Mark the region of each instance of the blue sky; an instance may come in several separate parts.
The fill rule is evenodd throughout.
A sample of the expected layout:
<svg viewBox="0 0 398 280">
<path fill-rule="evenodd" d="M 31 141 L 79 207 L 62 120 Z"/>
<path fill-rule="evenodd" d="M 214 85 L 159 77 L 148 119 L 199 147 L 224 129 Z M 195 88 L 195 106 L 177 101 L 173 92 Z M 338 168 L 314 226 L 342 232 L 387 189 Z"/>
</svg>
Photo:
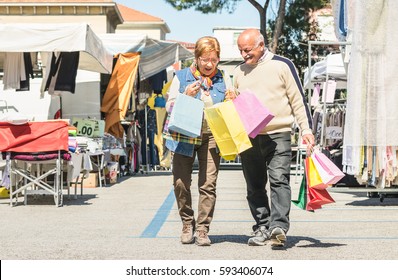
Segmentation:
<svg viewBox="0 0 398 280">
<path fill-rule="evenodd" d="M 149 0 L 145 1 L 139 0 L 114 0 L 118 3 L 131 8 L 163 19 L 172 31 L 166 35 L 166 39 L 182 41 L 195 43 L 198 38 L 207 35 L 212 35 L 213 27 L 224 27 L 228 26 L 233 27 L 259 27 L 259 15 L 257 11 L 250 3 L 245 0 L 242 0 L 238 3 L 236 11 L 232 14 L 225 12 L 206 15 L 193 10 L 189 10 L 177 11 L 163 0 Z M 259 1 L 260 5 L 265 1 Z"/>
</svg>

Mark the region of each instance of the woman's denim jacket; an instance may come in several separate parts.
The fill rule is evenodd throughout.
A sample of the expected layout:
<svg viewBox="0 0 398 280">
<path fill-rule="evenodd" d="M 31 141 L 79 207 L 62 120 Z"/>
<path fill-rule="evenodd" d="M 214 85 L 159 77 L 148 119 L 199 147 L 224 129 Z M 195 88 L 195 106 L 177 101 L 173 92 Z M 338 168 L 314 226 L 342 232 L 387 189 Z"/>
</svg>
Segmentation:
<svg viewBox="0 0 398 280">
<path fill-rule="evenodd" d="M 210 89 L 210 95 L 214 104 L 219 103 L 224 101 L 226 88 L 222 72 L 220 69 L 212 79 L 212 85 Z M 192 157 L 194 150 L 194 145 L 189 143 L 182 142 L 166 139 L 166 147 L 173 152 Z M 192 83 L 196 81 L 196 80 L 189 68 L 185 68 L 176 72 L 177 77 L 180 83 L 180 89 L 179 87 L 180 94 L 183 94 L 187 86 Z M 195 98 L 200 98 L 200 92 Z"/>
</svg>

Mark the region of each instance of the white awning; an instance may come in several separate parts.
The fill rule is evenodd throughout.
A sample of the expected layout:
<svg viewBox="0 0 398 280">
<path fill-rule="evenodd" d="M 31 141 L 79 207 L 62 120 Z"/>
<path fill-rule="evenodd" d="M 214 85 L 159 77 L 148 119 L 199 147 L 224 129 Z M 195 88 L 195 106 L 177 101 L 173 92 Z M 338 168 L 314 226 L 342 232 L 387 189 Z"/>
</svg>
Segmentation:
<svg viewBox="0 0 398 280">
<path fill-rule="evenodd" d="M 77 24 L 0 24 L 0 67 L 2 68 L 4 57 L 4 52 L 70 52 L 79 51 L 80 53 L 78 69 L 104 73 L 112 73 L 112 68 L 113 54 L 108 51 L 103 45 L 102 41 L 98 37 L 86 23 L 81 23 Z"/>
<path fill-rule="evenodd" d="M 314 83 L 319 82 L 325 82 L 327 74 L 330 80 L 336 80 L 337 84 L 337 88 L 346 88 L 346 84 L 347 76 L 346 71 L 343 60 L 343 55 L 340 53 L 336 54 L 332 54 L 328 55 L 325 59 L 314 64 L 311 68 L 311 80 L 309 79 L 308 74 L 308 69 L 305 70 L 304 77 L 304 81 L 303 85 L 305 89 L 312 88 Z"/>
<path fill-rule="evenodd" d="M 139 67 L 140 79 L 143 80 L 163 70 L 181 60 L 193 58 L 193 54 L 179 43 L 153 39 L 149 38 L 145 35 L 131 34 L 99 34 L 99 36 L 108 50 L 114 54 L 132 52 L 141 52 L 141 55 Z"/>
</svg>

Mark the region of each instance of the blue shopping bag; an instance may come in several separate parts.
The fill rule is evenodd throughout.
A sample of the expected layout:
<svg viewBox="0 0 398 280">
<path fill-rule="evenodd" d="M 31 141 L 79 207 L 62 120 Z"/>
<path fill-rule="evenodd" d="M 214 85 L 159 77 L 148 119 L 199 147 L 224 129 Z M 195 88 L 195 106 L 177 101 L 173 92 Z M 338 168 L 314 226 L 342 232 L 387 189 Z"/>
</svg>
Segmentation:
<svg viewBox="0 0 398 280">
<path fill-rule="evenodd" d="M 171 131 L 177 132 L 190 137 L 197 137 L 201 135 L 201 131 L 203 116 L 204 103 L 200 100 L 190 96 L 183 94 L 179 94 L 176 99 L 173 108 L 171 112 L 169 121 L 168 128 Z"/>
</svg>

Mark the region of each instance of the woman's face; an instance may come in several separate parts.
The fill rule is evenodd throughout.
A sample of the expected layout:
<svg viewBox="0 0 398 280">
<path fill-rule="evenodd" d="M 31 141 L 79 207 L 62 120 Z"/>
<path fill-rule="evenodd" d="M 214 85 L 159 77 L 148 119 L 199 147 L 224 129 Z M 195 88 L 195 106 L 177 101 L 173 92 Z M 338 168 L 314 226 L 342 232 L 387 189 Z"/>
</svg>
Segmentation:
<svg viewBox="0 0 398 280">
<path fill-rule="evenodd" d="M 216 51 L 212 51 L 210 52 L 206 52 L 201 55 L 196 61 L 199 72 L 204 76 L 208 76 L 212 74 L 215 70 L 218 64 L 219 60 Z"/>
</svg>

